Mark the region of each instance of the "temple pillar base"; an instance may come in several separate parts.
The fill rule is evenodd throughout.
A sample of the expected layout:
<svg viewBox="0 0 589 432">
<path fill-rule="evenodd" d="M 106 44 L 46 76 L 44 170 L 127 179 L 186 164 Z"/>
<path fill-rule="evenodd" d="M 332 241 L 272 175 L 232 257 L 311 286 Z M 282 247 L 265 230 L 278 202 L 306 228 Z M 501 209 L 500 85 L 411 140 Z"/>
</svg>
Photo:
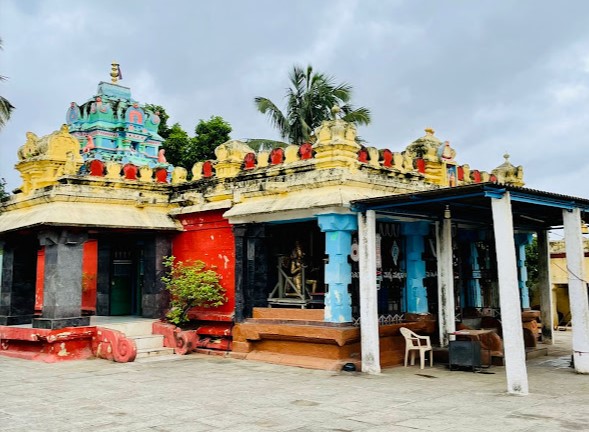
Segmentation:
<svg viewBox="0 0 589 432">
<path fill-rule="evenodd" d="M 68 327 L 75 327 L 90 326 L 90 317 L 70 317 L 68 318 L 37 318 L 33 319 L 33 328 L 48 329 L 58 329 Z"/>
<path fill-rule="evenodd" d="M 34 315 L 13 315 L 9 316 L 0 316 L 0 325 L 6 326 L 17 325 L 28 324 L 32 323 Z"/>
</svg>

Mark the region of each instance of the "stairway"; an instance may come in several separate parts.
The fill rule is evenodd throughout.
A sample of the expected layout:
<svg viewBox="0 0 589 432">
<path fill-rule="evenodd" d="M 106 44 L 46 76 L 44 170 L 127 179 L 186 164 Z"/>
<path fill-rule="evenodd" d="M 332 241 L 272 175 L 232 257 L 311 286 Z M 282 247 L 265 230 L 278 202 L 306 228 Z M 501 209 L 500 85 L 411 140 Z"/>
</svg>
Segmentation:
<svg viewBox="0 0 589 432">
<path fill-rule="evenodd" d="M 136 361 L 147 361 L 153 359 L 160 359 L 169 358 L 174 355 L 174 348 L 163 348 L 163 335 L 152 335 L 152 324 L 158 320 L 138 317 L 93 317 L 91 324 L 92 325 L 119 331 L 124 334 L 129 339 L 134 340 L 137 348 L 137 352 Z"/>
</svg>

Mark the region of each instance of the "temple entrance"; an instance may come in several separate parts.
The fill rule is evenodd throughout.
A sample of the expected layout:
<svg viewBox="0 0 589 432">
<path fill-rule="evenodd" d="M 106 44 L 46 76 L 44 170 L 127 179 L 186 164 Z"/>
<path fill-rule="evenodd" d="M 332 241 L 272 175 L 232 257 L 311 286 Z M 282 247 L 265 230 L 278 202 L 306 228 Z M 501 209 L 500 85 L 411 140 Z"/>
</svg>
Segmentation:
<svg viewBox="0 0 589 432">
<path fill-rule="evenodd" d="M 269 248 L 270 252 L 269 273 L 269 280 L 272 288 L 268 296 L 268 306 L 274 306 L 323 308 L 325 288 L 323 273 L 325 262 L 325 235 L 319 229 L 315 221 L 283 225 L 268 226 Z"/>
</svg>

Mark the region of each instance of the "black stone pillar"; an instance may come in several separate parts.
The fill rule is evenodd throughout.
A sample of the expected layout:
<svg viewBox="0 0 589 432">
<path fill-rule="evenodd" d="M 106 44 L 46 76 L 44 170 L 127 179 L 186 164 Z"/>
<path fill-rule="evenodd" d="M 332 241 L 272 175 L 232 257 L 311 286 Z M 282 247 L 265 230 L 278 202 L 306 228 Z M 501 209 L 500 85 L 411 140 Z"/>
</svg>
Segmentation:
<svg viewBox="0 0 589 432">
<path fill-rule="evenodd" d="M 257 224 L 235 225 L 233 229 L 235 240 L 235 318 L 236 322 L 241 322 L 252 315 L 253 307 L 267 307 L 268 287 L 268 251 L 266 241 L 266 232 L 265 225 Z"/>
<path fill-rule="evenodd" d="M 106 316 L 110 315 L 110 278 L 112 261 L 111 252 L 111 243 L 109 239 L 105 237 L 101 237 L 98 239 L 97 276 L 97 289 L 96 314 L 100 316 Z"/>
<path fill-rule="evenodd" d="M 157 318 L 161 317 L 168 305 L 168 294 L 165 290 L 161 278 L 165 273 L 166 270 L 163 264 L 164 257 L 171 255 L 171 241 L 168 235 L 157 235 L 153 238 L 145 241 L 143 252 L 144 266 L 142 297 L 142 316 L 148 318 Z"/>
<path fill-rule="evenodd" d="M 65 230 L 43 231 L 39 236 L 40 243 L 45 247 L 44 288 L 44 300 L 42 317 L 33 320 L 33 328 L 57 329 L 65 327 L 89 325 L 90 317 L 81 317 L 82 275 L 83 245 L 88 235 Z"/>
<path fill-rule="evenodd" d="M 34 314 L 37 247 L 37 239 L 30 239 L 25 236 L 0 242 L 0 325 L 12 325 L 27 324 L 32 322 Z"/>
</svg>

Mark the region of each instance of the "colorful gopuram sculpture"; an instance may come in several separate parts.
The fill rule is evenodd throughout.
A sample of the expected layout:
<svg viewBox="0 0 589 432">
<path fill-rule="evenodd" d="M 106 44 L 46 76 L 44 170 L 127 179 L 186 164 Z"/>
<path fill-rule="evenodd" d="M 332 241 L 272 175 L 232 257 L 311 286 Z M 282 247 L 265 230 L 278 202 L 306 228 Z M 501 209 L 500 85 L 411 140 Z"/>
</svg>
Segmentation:
<svg viewBox="0 0 589 432">
<path fill-rule="evenodd" d="M 158 112 L 152 112 L 132 98 L 130 89 L 117 83 L 117 79 L 114 75 L 112 82 L 100 82 L 95 96 L 81 105 L 72 102 L 66 114 L 66 119 L 70 132 L 80 143 L 86 171 L 94 175 L 100 175 L 101 171 L 110 178 L 117 178 L 122 170 L 125 177 L 129 179 L 140 179 L 144 181 L 152 181 L 152 170 L 162 170 L 171 172 L 171 167 L 166 161 L 160 148 L 163 138 L 158 135 L 158 128 L 161 120 Z M 157 181 L 164 182 L 166 177 L 163 173 L 155 176 Z M 113 70 L 119 66 L 113 63 Z"/>
</svg>

